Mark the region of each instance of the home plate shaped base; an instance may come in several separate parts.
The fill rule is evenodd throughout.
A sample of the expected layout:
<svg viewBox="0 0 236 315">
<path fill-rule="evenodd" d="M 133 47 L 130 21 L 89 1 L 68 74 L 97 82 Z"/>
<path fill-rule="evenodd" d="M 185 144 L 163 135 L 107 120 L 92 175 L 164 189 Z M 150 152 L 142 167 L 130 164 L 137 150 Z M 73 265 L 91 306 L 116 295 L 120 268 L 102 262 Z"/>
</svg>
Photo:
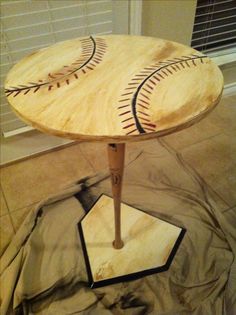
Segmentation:
<svg viewBox="0 0 236 315">
<path fill-rule="evenodd" d="M 139 278 L 143 276 L 167 270 L 168 269 L 180 243 L 184 235 L 185 230 L 125 204 L 121 203 L 121 233 L 124 247 L 120 249 L 114 249 L 112 244 L 114 237 L 114 212 L 113 199 L 103 194 L 78 224 L 81 241 L 88 275 L 89 285 L 94 288 L 120 282 Z"/>
</svg>

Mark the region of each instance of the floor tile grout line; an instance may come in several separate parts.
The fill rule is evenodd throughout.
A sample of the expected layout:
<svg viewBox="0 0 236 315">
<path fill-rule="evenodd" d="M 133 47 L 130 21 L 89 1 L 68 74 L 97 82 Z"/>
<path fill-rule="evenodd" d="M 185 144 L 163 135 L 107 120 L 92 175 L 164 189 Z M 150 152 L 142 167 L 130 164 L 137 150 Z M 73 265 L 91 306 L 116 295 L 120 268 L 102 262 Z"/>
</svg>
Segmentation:
<svg viewBox="0 0 236 315">
<path fill-rule="evenodd" d="M 81 144 L 79 144 L 79 150 L 83 157 L 88 163 L 92 169 L 95 174 L 97 172 L 96 169 L 95 169 L 90 161 L 91 160 L 87 157 L 87 153 L 86 155 L 81 148 Z"/>
<path fill-rule="evenodd" d="M 1 187 L 4 198 L 5 203 L 6 201 L 7 210 L 7 214 L 13 213 L 16 211 L 18 211 L 27 207 L 34 206 L 32 205 L 39 203 L 43 198 L 44 200 L 45 196 L 41 198 L 39 197 L 38 199 L 34 200 L 33 200 L 29 203 L 28 204 L 26 199 L 26 204 L 21 205 L 20 207 L 15 207 L 12 209 L 13 208 L 9 206 L 9 203 L 5 193 L 5 187 L 4 189 L 2 183 L 0 187 Z M 87 167 L 90 173 L 92 173 L 96 172 L 86 157 L 85 159 L 83 152 L 82 153 L 80 148 L 79 146 L 79 151 L 86 164 L 88 165 Z M 53 154 L 53 152 L 49 152 L 42 155 L 42 156 L 45 155 Z M 58 151 L 62 151 L 67 149 L 68 147 L 64 148 L 60 149 L 62 150 L 55 150 Z M 28 159 L 28 161 L 31 160 L 31 161 L 36 158 L 35 157 L 31 157 L 33 158 Z M 4 214 L 0 214 L 0 217 L 6 215 Z M 76 143 L 78 144 L 73 144 L 74 146 L 80 144 Z M 72 145 L 68 146 L 71 147 Z M 23 163 L 25 162 L 24 160 Z M 20 161 L 19 164 L 21 163 Z M 66 183 L 65 184 L 66 186 Z"/>
<path fill-rule="evenodd" d="M 34 159 L 47 154 L 65 149 L 68 147 L 79 144 L 79 142 L 73 141 L 72 143 L 68 143 L 60 145 L 60 146 L 47 149 L 44 150 L 39 152 L 33 153 L 29 155 L 7 162 L 3 164 L 0 164 L 0 170 L 5 168 L 10 167 L 19 163 L 25 162 L 25 161 Z"/>
<path fill-rule="evenodd" d="M 181 151 L 186 149 L 195 145 L 203 142 L 207 140 L 211 140 L 210 139 L 220 135 L 221 134 L 225 133 L 222 131 L 220 132 L 219 132 L 213 135 L 200 140 L 190 144 L 182 147 L 180 148 L 175 148 L 175 150 L 177 150 Z M 166 136 L 164 136 L 163 139 L 165 140 L 167 140 L 168 143 L 168 135 Z M 168 145 L 170 145 L 169 142 Z M 166 138 L 167 138 L 167 139 L 164 139 Z"/>
</svg>

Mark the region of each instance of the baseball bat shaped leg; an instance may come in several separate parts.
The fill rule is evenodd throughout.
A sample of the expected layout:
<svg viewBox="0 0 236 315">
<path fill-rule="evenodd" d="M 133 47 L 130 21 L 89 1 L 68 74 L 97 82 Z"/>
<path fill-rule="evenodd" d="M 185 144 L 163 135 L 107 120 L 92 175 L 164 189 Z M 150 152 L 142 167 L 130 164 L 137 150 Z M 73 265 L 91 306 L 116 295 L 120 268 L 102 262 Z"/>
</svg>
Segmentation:
<svg viewBox="0 0 236 315">
<path fill-rule="evenodd" d="M 114 210 L 115 238 L 113 242 L 113 247 L 116 249 L 121 249 L 124 245 L 121 236 L 121 200 L 122 184 L 124 168 L 125 152 L 125 143 L 119 144 L 108 144 L 108 159 L 111 178 L 112 190 L 113 197 L 114 203 Z"/>
</svg>

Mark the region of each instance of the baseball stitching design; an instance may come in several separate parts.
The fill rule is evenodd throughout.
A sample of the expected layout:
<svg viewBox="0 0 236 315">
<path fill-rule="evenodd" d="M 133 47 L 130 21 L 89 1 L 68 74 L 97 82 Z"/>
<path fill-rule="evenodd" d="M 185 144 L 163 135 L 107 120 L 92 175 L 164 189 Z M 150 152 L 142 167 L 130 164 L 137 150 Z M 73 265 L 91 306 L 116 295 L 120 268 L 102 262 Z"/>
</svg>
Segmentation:
<svg viewBox="0 0 236 315">
<path fill-rule="evenodd" d="M 104 39 L 100 38 L 95 39 L 91 36 L 88 38 L 80 40 L 82 47 L 82 52 L 81 56 L 70 65 L 63 66 L 62 70 L 56 73 L 49 73 L 46 80 L 38 80 L 38 82 L 30 82 L 26 85 L 20 85 L 15 87 L 11 87 L 5 90 L 6 95 L 10 96 L 12 93 L 14 98 L 21 93 L 24 92 L 23 94 L 25 95 L 31 91 L 36 92 L 43 86 L 47 86 L 49 92 L 54 88 L 60 88 L 64 84 L 69 85 L 72 79 L 78 79 L 79 75 L 85 74 L 89 71 L 93 70 L 102 60 L 104 54 L 105 54 L 107 46 Z"/>
<path fill-rule="evenodd" d="M 118 107 L 119 113 L 123 127 L 126 131 L 126 135 L 129 135 L 137 131 L 141 134 L 144 133 L 156 131 L 156 125 L 150 121 L 149 109 L 150 103 L 150 98 L 153 90 L 160 81 L 173 74 L 186 68 L 196 67 L 199 62 L 204 64 L 204 58 L 208 57 L 201 54 L 201 56 L 193 54 L 189 56 L 182 56 L 179 58 L 172 58 L 174 59 L 155 63 L 142 69 L 131 81 L 120 98 Z"/>
</svg>

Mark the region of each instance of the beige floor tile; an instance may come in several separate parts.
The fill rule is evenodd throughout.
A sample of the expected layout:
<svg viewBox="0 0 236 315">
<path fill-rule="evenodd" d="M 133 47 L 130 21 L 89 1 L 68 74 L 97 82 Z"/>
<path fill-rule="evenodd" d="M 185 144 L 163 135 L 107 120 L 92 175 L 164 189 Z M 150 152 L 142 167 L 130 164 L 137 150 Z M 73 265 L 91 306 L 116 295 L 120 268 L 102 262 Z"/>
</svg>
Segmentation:
<svg viewBox="0 0 236 315">
<path fill-rule="evenodd" d="M 223 134 L 201 142 L 184 149 L 182 152 L 185 159 L 188 162 L 194 167 L 210 186 L 226 201 L 229 206 L 234 206 L 236 203 L 236 163 L 235 159 L 236 153 L 236 145 L 235 141 L 230 134 Z"/>
<path fill-rule="evenodd" d="M 81 151 L 88 161 L 94 170 L 95 171 L 97 172 L 102 170 L 108 168 L 107 155 L 107 145 L 104 143 L 89 142 L 85 142 L 80 144 Z"/>
<path fill-rule="evenodd" d="M 1 187 L 0 189 L 0 216 L 4 215 L 8 213 L 8 210 L 4 195 L 3 194 Z"/>
<path fill-rule="evenodd" d="M 236 110 L 235 101 L 234 97 L 224 97 L 220 103 L 208 116 L 198 123 L 188 128 L 181 131 L 168 136 L 164 137 L 165 141 L 176 149 L 182 149 L 191 145 L 212 137 L 218 135 L 226 130 L 234 130 L 236 127 Z"/>
<path fill-rule="evenodd" d="M 47 150 L 50 150 L 59 146 L 66 144 L 70 142 L 70 140 L 52 136 L 40 132 L 36 130 L 33 130 L 26 133 L 18 134 L 13 137 L 1 138 L 1 142 L 0 161 L 1 165 L 15 161 Z"/>
<path fill-rule="evenodd" d="M 5 215 L 0 217 L 0 257 L 10 242 L 14 234 L 14 231 L 9 214 L 7 214 Z"/>
<path fill-rule="evenodd" d="M 205 118 L 205 119 L 194 125 L 188 128 L 173 134 L 164 137 L 163 139 L 170 145 L 174 148 L 178 150 L 184 149 L 185 148 L 189 146 L 215 136 L 221 133 L 221 130 L 210 123 L 208 118 Z"/>
<path fill-rule="evenodd" d="M 70 181 L 74 181 L 88 175 L 94 173 L 91 167 L 80 151 L 79 144 L 72 146 L 31 159 L 3 168 L 1 176 L 2 187 L 10 212 L 28 206 L 57 191 Z"/>
<path fill-rule="evenodd" d="M 166 148 L 165 150 L 162 145 L 158 142 L 158 138 L 154 138 L 154 139 L 136 142 L 131 142 L 127 144 L 127 151 L 130 152 L 131 155 L 132 151 L 141 151 L 152 154 L 153 153 L 158 157 L 162 156 L 167 154 Z"/>
<path fill-rule="evenodd" d="M 107 144 L 103 143 L 80 143 L 81 150 L 93 168 L 97 172 L 105 169 L 109 170 L 108 169 Z M 137 156 L 138 152 L 144 151 L 150 153 L 154 152 L 159 156 L 166 154 L 166 150 L 158 143 L 157 139 L 153 139 L 151 140 L 142 141 L 136 142 L 129 142 L 126 144 L 125 159 L 125 163 L 126 165 L 131 161 Z"/>
<path fill-rule="evenodd" d="M 222 99 L 220 103 L 212 112 L 209 116 L 209 118 L 214 125 L 218 127 L 223 131 L 226 130 L 235 130 L 236 128 L 236 96 L 229 96 L 231 97 L 226 97 Z"/>
</svg>

